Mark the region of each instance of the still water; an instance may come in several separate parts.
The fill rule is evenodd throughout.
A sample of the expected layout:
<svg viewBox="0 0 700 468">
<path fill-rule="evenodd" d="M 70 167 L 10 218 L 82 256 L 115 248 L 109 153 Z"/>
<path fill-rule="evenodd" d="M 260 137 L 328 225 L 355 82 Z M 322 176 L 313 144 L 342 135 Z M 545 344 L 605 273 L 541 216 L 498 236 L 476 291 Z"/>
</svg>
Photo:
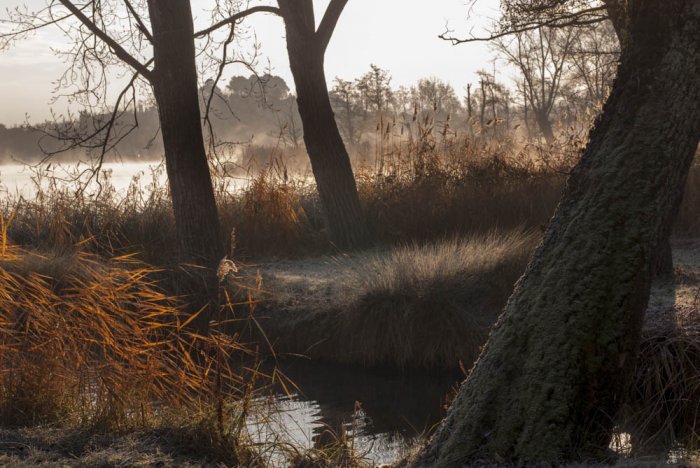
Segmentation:
<svg viewBox="0 0 700 468">
<path fill-rule="evenodd" d="M 18 164 L 8 164 L 0 165 L 0 196 L 6 196 L 16 198 L 20 196 L 26 199 L 34 198 L 39 187 L 47 189 L 53 181 L 60 187 L 77 187 L 76 176 L 83 182 L 88 181 L 90 174 L 90 166 L 83 164 L 46 164 L 38 167 Z M 136 184 L 145 196 L 154 186 L 163 187 L 167 186 L 167 178 L 163 162 L 155 161 L 144 161 L 142 162 L 105 162 L 100 169 L 98 181 L 104 186 L 114 187 L 117 196 L 124 195 L 132 184 Z M 243 188 L 247 185 L 248 181 L 247 177 L 227 177 L 229 188 L 235 190 Z M 99 187 L 94 177 L 85 193 L 95 192 Z"/>
<path fill-rule="evenodd" d="M 405 454 L 412 444 L 442 419 L 447 395 L 456 387 L 461 379 L 459 374 L 412 371 L 408 373 L 382 369 L 358 369 L 297 359 L 278 362 L 278 368 L 299 388 L 290 395 L 277 394 L 263 412 L 253 412 L 248 422 L 249 431 L 256 442 L 288 442 L 295 446 L 308 449 L 321 447 L 333 439 L 333 435 L 345 433 L 356 454 L 375 465 L 393 462 Z"/>
</svg>

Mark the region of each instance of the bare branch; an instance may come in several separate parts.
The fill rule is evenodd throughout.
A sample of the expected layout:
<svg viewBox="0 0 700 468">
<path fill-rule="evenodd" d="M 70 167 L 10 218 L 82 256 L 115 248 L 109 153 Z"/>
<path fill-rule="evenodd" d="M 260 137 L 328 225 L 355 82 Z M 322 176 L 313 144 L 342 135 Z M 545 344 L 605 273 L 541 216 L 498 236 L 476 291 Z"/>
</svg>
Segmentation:
<svg viewBox="0 0 700 468">
<path fill-rule="evenodd" d="M 129 0 L 124 0 L 125 5 L 137 23 L 139 29 L 144 35 L 151 44 L 153 44 L 153 37 L 151 33 L 143 21 L 141 17 L 135 10 L 132 4 Z"/>
<path fill-rule="evenodd" d="M 447 30 L 438 36 L 441 39 L 449 41 L 454 45 L 463 43 L 478 42 L 489 42 L 504 37 L 515 34 L 536 30 L 543 27 L 556 28 L 562 28 L 592 25 L 609 19 L 608 14 L 608 10 L 606 6 L 599 6 L 577 11 L 557 14 L 550 17 L 529 19 L 522 22 L 518 22 L 510 24 L 498 31 L 484 36 L 472 36 L 464 38 L 460 38 L 450 35 L 451 31 Z"/>
<path fill-rule="evenodd" d="M 331 0 L 322 19 L 316 34 L 320 47 L 324 50 L 327 48 L 334 30 L 341 14 L 347 3 L 347 0 Z"/>
<path fill-rule="evenodd" d="M 104 31 L 93 22 L 77 7 L 70 0 L 59 0 L 69 11 L 97 37 L 110 47 L 116 56 L 131 67 L 143 77 L 150 81 L 152 78 L 152 71 L 130 54 L 119 44 Z"/>
<path fill-rule="evenodd" d="M 1 48 L 16 39 L 26 34 L 36 31 L 45 27 L 57 24 L 62 21 L 74 17 L 73 13 L 71 13 L 55 18 L 51 17 L 51 19 L 39 24 L 30 24 L 23 29 L 12 31 L 8 33 L 0 34 L 0 48 Z M 88 3 L 80 8 L 80 11 L 85 10 L 89 5 Z M 50 11 L 50 7 L 47 7 L 40 12 Z M 11 21 L 2 20 L 0 23 L 10 23 Z"/>
<path fill-rule="evenodd" d="M 201 38 L 225 26 L 236 22 L 246 17 L 255 13 L 262 12 L 270 13 L 281 16 L 280 8 L 268 6 L 257 6 L 246 10 L 239 12 L 211 26 L 194 34 L 194 38 Z"/>
</svg>

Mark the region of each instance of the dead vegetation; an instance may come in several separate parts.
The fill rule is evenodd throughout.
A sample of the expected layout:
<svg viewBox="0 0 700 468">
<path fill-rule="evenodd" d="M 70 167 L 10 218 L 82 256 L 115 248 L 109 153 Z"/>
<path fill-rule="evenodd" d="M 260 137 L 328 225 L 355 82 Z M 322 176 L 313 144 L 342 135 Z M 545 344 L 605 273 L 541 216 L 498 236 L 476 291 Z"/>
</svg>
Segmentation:
<svg viewBox="0 0 700 468">
<path fill-rule="evenodd" d="M 454 369 L 460 360 L 469 368 L 528 260 L 540 236 L 532 232 L 515 231 L 503 234 L 494 233 L 421 245 L 414 244 L 382 251 L 372 251 L 348 255 L 261 265 L 262 283 L 256 296 L 255 314 L 277 353 L 301 353 L 318 360 L 373 366 L 413 367 Z M 252 267 L 231 288 L 255 281 L 257 270 Z"/>
<path fill-rule="evenodd" d="M 232 294 L 233 308 L 225 313 L 237 320 L 248 316 L 249 293 L 253 292 L 255 324 L 242 327 L 247 333 L 261 325 L 266 336 L 255 335 L 261 350 L 303 354 L 318 360 L 365 366 L 455 368 L 461 363 L 468 370 L 507 299 L 556 204 L 573 150 L 569 151 L 456 139 L 436 145 L 388 148 L 382 170 L 359 168 L 358 187 L 378 248 L 367 252 L 338 254 L 328 242 L 315 192 L 305 179 L 286 178 L 283 166 L 265 170 L 241 192 L 229 191 L 225 177 L 217 179 L 220 213 L 226 230 L 236 232 L 236 261 L 261 263 L 245 269 L 247 290 Z M 241 421 L 251 395 L 251 381 L 269 378 L 222 356 L 250 356 L 242 342 L 251 337 L 217 333 L 205 338 L 190 330 L 182 299 L 173 297 L 175 235 L 166 189 L 154 182 L 145 193 L 135 184 L 125 198 L 106 188 L 96 197 L 69 187 L 49 186 L 36 199 L 7 202 L 0 262 L 0 418 L 6 426 L 44 425 L 54 436 L 68 426 L 76 438 L 57 442 L 63 454 L 74 453 L 74 440 L 90 440 L 84 454 L 89 462 L 138 464 L 143 460 L 181 463 L 261 461 L 259 446 L 252 451 Z M 635 386 L 629 399 L 640 446 L 682 441 L 688 448 L 697 444 L 700 359 L 697 304 L 647 321 Z M 14 429 L 2 438 L 12 443 L 0 448 L 0 464 L 22 461 L 72 464 L 71 459 L 45 453 L 39 440 L 17 436 L 28 429 Z M 299 466 L 358 466 L 361 457 L 347 453 L 347 440 L 309 453 L 287 445 L 289 458 Z M 697 237 L 698 168 L 694 166 L 676 227 L 677 234 Z M 144 459 L 108 452 L 142 435 Z M 695 290 L 695 273 L 676 270 L 676 278 L 688 290 Z M 120 435 L 111 441 L 94 442 L 106 429 Z M 154 450 L 165 450 L 162 458 L 149 458 Z M 262 274 L 262 285 L 256 282 L 258 268 Z"/>
</svg>

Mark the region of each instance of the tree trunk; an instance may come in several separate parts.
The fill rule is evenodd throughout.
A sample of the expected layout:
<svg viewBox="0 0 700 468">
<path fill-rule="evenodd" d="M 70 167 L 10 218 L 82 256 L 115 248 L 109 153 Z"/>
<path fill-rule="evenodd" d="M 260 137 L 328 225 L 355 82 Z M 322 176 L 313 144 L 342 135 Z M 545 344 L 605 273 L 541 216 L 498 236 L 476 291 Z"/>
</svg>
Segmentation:
<svg viewBox="0 0 700 468">
<path fill-rule="evenodd" d="M 352 104 L 348 95 L 345 102 L 346 112 L 346 119 L 348 131 L 348 139 L 352 147 L 356 147 L 355 134 L 352 118 Z"/>
<path fill-rule="evenodd" d="M 157 104 L 164 148 L 166 167 L 172 200 L 181 260 L 211 267 L 215 266 L 224 254 L 223 242 L 211 178 L 203 139 L 199 106 L 192 16 L 189 0 L 147 0 L 154 39 L 154 72 L 153 87 Z"/>
<path fill-rule="evenodd" d="M 468 118 L 471 126 L 472 113 L 473 114 L 471 98 L 471 83 L 469 83 L 466 88 L 467 92 L 467 99 L 466 99 Z"/>
<path fill-rule="evenodd" d="M 673 267 L 672 250 L 669 237 L 662 239 L 655 253 L 653 268 L 653 273 L 655 277 L 663 277 L 671 275 L 673 272 Z"/>
<path fill-rule="evenodd" d="M 483 79 L 481 82 L 481 92 L 480 115 L 480 121 L 481 131 L 484 132 L 485 126 L 485 116 L 486 100 L 486 96 L 485 83 Z"/>
<path fill-rule="evenodd" d="M 324 68 L 325 47 L 316 37 L 313 21 L 313 7 L 311 3 L 293 5 L 288 1 L 279 0 L 279 4 L 286 29 L 286 39 L 290 65 L 296 88 L 298 108 L 302 123 L 305 143 L 311 164 L 321 202 L 326 216 L 327 226 L 331 239 L 338 247 L 345 248 L 364 245 L 368 240 L 367 226 L 362 211 L 349 156 L 341 137 L 332 109 L 326 82 Z"/>
<path fill-rule="evenodd" d="M 552 126 L 548 115 L 543 111 L 536 111 L 536 120 L 540 131 L 548 143 L 554 140 L 554 135 Z"/>
<path fill-rule="evenodd" d="M 655 252 L 661 240 L 667 238 L 700 134 L 700 0 L 646 0 L 629 2 L 629 38 L 613 90 L 580 161 L 571 174 L 564 195 L 548 229 L 479 358 L 429 445 L 409 462 L 413 466 L 457 466 L 475 459 L 520 462 L 562 462 L 600 456 L 608 447 L 617 411 L 632 369 L 649 294 Z"/>
</svg>

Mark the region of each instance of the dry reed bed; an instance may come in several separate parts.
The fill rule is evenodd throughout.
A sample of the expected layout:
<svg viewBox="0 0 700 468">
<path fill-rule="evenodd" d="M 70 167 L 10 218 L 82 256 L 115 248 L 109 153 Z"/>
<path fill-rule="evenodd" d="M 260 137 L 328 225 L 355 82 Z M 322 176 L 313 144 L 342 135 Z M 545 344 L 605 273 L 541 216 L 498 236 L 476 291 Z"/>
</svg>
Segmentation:
<svg viewBox="0 0 700 468">
<path fill-rule="evenodd" d="M 359 170 L 358 187 L 370 229 L 377 245 L 393 245 L 515 229 L 520 227 L 537 228 L 546 225 L 553 212 L 565 183 L 565 173 L 542 167 L 524 168 L 501 156 L 467 155 L 458 163 L 439 162 L 420 173 L 410 168 L 402 172 L 380 175 Z M 70 187 L 55 187 L 33 200 L 7 201 L 2 210 L 6 217 L 14 210 L 17 214 L 8 234 L 15 244 L 38 249 L 68 249 L 77 243 L 91 238 L 90 250 L 102 256 L 111 257 L 135 252 L 141 261 L 161 267 L 173 267 L 176 257 L 176 241 L 173 218 L 166 188 L 160 186 L 144 195 L 133 191 L 123 199 L 106 189 L 99 197 L 90 197 Z M 285 179 L 264 170 L 241 192 L 229 191 L 225 180 L 219 181 L 217 194 L 224 233 L 236 232 L 236 257 L 251 260 L 263 260 L 267 258 L 295 258 L 332 253 L 333 249 L 327 238 L 319 202 L 313 186 L 307 180 Z M 700 226 L 695 215 L 700 208 L 700 168 L 693 166 L 675 229 L 678 236 L 700 236 Z"/>
<path fill-rule="evenodd" d="M 230 461 L 248 456 L 241 430 L 247 402 L 251 397 L 251 385 L 258 376 L 238 363 L 237 358 L 250 353 L 235 337 L 213 331 L 205 337 L 187 327 L 193 316 L 183 312 L 178 301 L 164 294 L 153 281 L 154 270 L 127 256 L 106 261 L 88 253 L 78 251 L 40 254 L 6 244 L 4 235 L 0 257 L 0 420 L 4 426 L 32 426 L 49 424 L 113 431 L 171 425 L 199 440 L 198 445 Z"/>
<path fill-rule="evenodd" d="M 155 281 L 156 271 L 129 256 L 106 260 L 77 247 L 65 252 L 37 252 L 6 244 L 6 237 L 0 237 L 0 465 L 76 466 L 176 464 L 180 466 L 224 465 L 269 466 L 272 452 L 280 463 L 296 466 L 364 466 L 341 438 L 322 449 L 305 450 L 283 442 L 284 438 L 253 443 L 246 416 L 264 410 L 266 389 L 285 379 L 275 371 L 266 375 L 258 370 L 256 356 L 241 342 L 238 335 L 218 331 L 224 328 L 213 321 L 206 335 L 191 327 L 196 316 L 185 312 L 180 301 L 164 293 Z M 230 311 L 224 306 L 217 317 L 230 318 Z"/>
</svg>

